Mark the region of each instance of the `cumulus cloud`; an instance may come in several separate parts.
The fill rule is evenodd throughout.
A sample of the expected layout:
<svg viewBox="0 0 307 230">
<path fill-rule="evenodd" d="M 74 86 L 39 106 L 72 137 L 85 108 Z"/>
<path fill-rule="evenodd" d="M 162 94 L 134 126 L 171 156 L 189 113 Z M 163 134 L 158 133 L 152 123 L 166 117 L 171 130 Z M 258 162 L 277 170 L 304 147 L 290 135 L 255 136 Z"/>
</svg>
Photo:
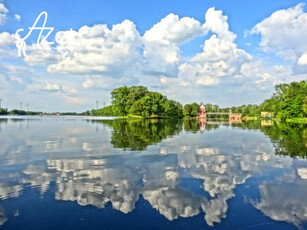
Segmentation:
<svg viewBox="0 0 307 230">
<path fill-rule="evenodd" d="M 180 17 L 174 14 L 170 14 L 163 18 L 149 29 L 141 36 L 133 22 L 126 20 L 109 28 L 104 23 L 92 26 L 83 26 L 76 30 L 60 31 L 56 33 L 57 43 L 51 46 L 46 44 L 39 47 L 35 44 L 27 44 L 27 55 L 23 60 L 30 66 L 45 66 L 48 73 L 60 75 L 78 75 L 80 88 L 87 89 L 99 89 L 108 90 L 122 85 L 143 84 L 152 89 L 157 89 L 175 99 L 187 101 L 204 95 L 203 89 L 213 89 L 217 86 L 222 85 L 226 87 L 221 92 L 229 93 L 235 92 L 241 100 L 245 98 L 238 94 L 254 92 L 265 91 L 273 88 L 273 85 L 281 82 L 293 80 L 289 78 L 293 73 L 304 72 L 307 65 L 307 54 L 306 43 L 302 42 L 301 37 L 305 37 L 305 16 L 302 3 L 293 8 L 276 12 L 253 28 L 251 33 L 259 33 L 262 37 L 262 47 L 295 57 L 298 69 L 291 71 L 289 67 L 281 65 L 266 67 L 264 63 L 259 60 L 255 60 L 249 53 L 239 47 L 236 42 L 236 34 L 231 31 L 228 22 L 228 18 L 223 12 L 212 7 L 207 10 L 204 23 L 189 17 Z M 14 36 L 5 32 L 0 34 L 0 57 L 17 55 Z M 202 45 L 202 51 L 191 56 L 182 58 L 182 45 L 199 36 L 209 35 Z M 284 40 L 290 40 L 281 33 L 287 33 L 286 21 L 297 30 L 297 38 L 285 43 Z M 274 17 L 281 17 L 288 14 L 288 20 L 277 21 Z M 279 36 L 275 35 L 275 27 L 280 27 Z M 184 89 L 187 95 L 177 94 Z M 275 37 L 286 37 L 287 39 L 275 39 Z M 4 48 L 10 46 L 11 50 Z M 222 97 L 221 93 L 216 95 Z"/>
<path fill-rule="evenodd" d="M 153 26 L 150 30 L 146 31 L 144 35 L 144 39 L 149 42 L 157 41 L 158 42 L 166 45 L 170 43 L 181 44 L 189 40 L 202 33 L 201 25 L 199 21 L 189 17 L 186 17 L 179 19 L 179 16 L 172 13 L 164 18 L 158 23 Z"/>
<path fill-rule="evenodd" d="M 16 45 L 15 47 L 16 40 L 15 35 L 7 32 L 1 32 L 0 35 L 0 59 L 6 58 L 17 57 L 17 48 L 15 51 Z"/>
<path fill-rule="evenodd" d="M 130 21 L 126 20 L 119 24 L 115 25 L 110 29 L 105 25 L 84 26 L 77 30 L 61 31 L 56 34 L 59 44 L 54 47 L 47 45 L 43 47 L 39 47 L 35 44 L 27 46 L 27 55 L 24 59 L 27 64 L 32 65 L 43 65 L 47 66 L 47 71 L 54 74 L 81 74 L 87 76 L 82 85 L 84 89 L 92 88 L 109 89 L 120 84 L 138 84 L 144 75 L 161 77 L 165 79 L 169 77 L 177 77 L 180 60 L 180 45 L 203 33 L 203 29 L 200 22 L 192 18 L 187 17 L 181 18 L 174 14 L 170 14 L 164 18 L 150 29 L 141 37 L 134 24 Z M 186 86 L 191 85 L 188 81 L 180 80 L 179 85 Z"/>
<path fill-rule="evenodd" d="M 209 8 L 205 16 L 206 21 L 203 27 L 207 32 L 212 31 L 212 32 L 217 34 L 222 38 L 225 40 L 232 41 L 236 38 L 236 35 L 229 31 L 229 26 L 227 21 L 228 19 L 228 17 L 222 14 L 222 11 L 217 10 L 216 11 L 214 7 L 210 8 Z"/>
<path fill-rule="evenodd" d="M 47 44 L 39 46 L 35 43 L 26 47 L 26 52 L 27 56 L 24 57 L 24 61 L 31 66 L 38 65 L 44 66 L 52 63 L 56 62 L 58 56 L 54 50 Z"/>
<path fill-rule="evenodd" d="M 67 73 L 84 74 L 99 73 L 112 74 L 113 77 L 121 76 L 125 71 L 133 69 L 136 61 L 139 54 L 136 48 L 139 44 L 139 33 L 136 29 L 135 25 L 129 20 L 126 20 L 121 23 L 113 26 L 111 30 L 105 25 L 96 25 L 92 27 L 84 26 L 77 31 L 72 30 L 63 32 L 58 32 L 57 35 L 61 40 L 60 44 L 56 48 L 56 53 L 57 63 L 49 65 L 47 70 L 52 73 Z"/>
<path fill-rule="evenodd" d="M 140 38 L 139 33 L 136 29 L 135 25 L 129 20 L 125 20 L 122 23 L 115 25 L 110 29 L 104 24 L 95 25 L 91 27 L 87 26 L 83 26 L 78 30 L 61 31 L 56 34 L 58 45 L 55 47 L 51 47 L 47 45 L 43 47 L 37 47 L 36 43 L 26 48 L 29 52 L 25 58 L 26 62 L 31 65 L 36 65 L 38 64 L 47 65 L 47 71 L 51 73 L 58 74 L 108 74 L 115 78 L 121 76 L 127 72 L 132 71 L 136 63 L 139 53 L 137 49 Z"/>
<path fill-rule="evenodd" d="M 301 3 L 294 7 L 277 11 L 259 23 L 251 29 L 251 34 L 261 34 L 261 41 L 260 46 L 266 51 L 270 51 L 277 52 L 281 56 L 286 59 L 292 60 L 296 62 L 300 65 L 306 65 L 306 59 L 307 45 L 306 41 L 307 33 L 307 14 L 304 10 L 304 4 Z"/>
<path fill-rule="evenodd" d="M 206 21 L 203 26 L 203 29 L 207 32 L 215 33 L 207 40 L 206 40 L 203 46 L 203 52 L 199 53 L 192 58 L 189 63 L 183 64 L 180 68 L 181 74 L 190 76 L 194 76 L 197 85 L 202 85 L 206 86 L 213 85 L 217 85 L 222 77 L 231 76 L 231 77 L 239 73 L 242 65 L 252 61 L 252 56 L 247 53 L 243 50 L 238 48 L 236 42 L 235 44 L 236 35 L 229 30 L 229 26 L 227 22 L 227 16 L 223 16 L 222 11 L 216 11 L 214 7 L 209 9 L 206 14 Z"/>
<path fill-rule="evenodd" d="M 170 14 L 153 26 L 150 30 L 146 31 L 143 37 L 145 65 L 143 71 L 151 75 L 174 77 L 177 77 L 178 73 L 178 67 L 180 60 L 180 52 L 179 45 L 184 43 L 188 41 L 201 34 L 202 30 L 200 22 L 192 18 L 186 17 L 179 19 L 178 15 Z"/>
<path fill-rule="evenodd" d="M 6 20 L 6 16 L 9 11 L 8 10 L 3 3 L 0 3 L 0 25 L 1 25 L 5 24 Z"/>
<path fill-rule="evenodd" d="M 112 75 L 112 77 L 129 76 L 133 75 L 133 71 L 137 70 L 149 75 L 160 76 L 176 77 L 178 73 L 178 67 L 180 60 L 180 45 L 188 41 L 201 34 L 203 30 L 200 22 L 192 18 L 185 17 L 180 19 L 177 15 L 171 14 L 164 18 L 145 33 L 143 37 L 140 36 L 133 22 L 126 20 L 119 24 L 115 25 L 110 29 L 105 25 L 83 26 L 77 31 L 72 30 L 68 31 L 61 31 L 57 33 L 59 44 L 53 51 L 49 46 L 47 49 L 40 49 L 35 45 L 29 47 L 29 52 L 25 59 L 28 64 L 35 65 L 42 63 L 49 63 L 47 70 L 52 73 L 94 74 Z"/>
<path fill-rule="evenodd" d="M 307 65 L 307 52 L 303 53 L 305 54 L 301 54 L 303 55 L 299 57 L 298 61 L 298 65 Z"/>
<path fill-rule="evenodd" d="M 7 32 L 4 32 L 0 33 L 0 46 L 7 46 L 15 44 L 16 40 L 15 35 L 13 34 L 11 34 Z"/>
</svg>

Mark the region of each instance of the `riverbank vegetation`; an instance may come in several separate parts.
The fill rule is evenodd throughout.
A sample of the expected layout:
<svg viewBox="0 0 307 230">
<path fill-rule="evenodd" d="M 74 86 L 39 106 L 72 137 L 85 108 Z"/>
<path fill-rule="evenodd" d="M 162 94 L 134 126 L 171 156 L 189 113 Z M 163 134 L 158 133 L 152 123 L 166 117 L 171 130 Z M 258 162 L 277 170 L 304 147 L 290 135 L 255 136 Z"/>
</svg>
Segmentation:
<svg viewBox="0 0 307 230">
<path fill-rule="evenodd" d="M 111 93 L 112 104 L 103 108 L 82 113 L 71 112 L 46 114 L 49 115 L 76 115 L 109 116 L 115 116 L 127 118 L 184 118 L 182 117 L 192 118 L 197 116 L 198 106 L 196 102 L 182 106 L 179 102 L 169 99 L 165 96 L 157 92 L 149 91 L 145 86 L 132 86 L 130 87 L 125 86 L 114 89 Z M 261 112 L 269 112 L 273 115 L 271 118 L 282 121 L 301 123 L 307 123 L 307 80 L 297 82 L 293 82 L 289 84 L 279 84 L 275 86 L 275 91 L 271 97 L 259 105 L 252 105 L 252 104 L 233 107 L 222 108 L 217 105 L 209 103 L 205 104 L 208 113 L 241 113 L 242 119 L 249 120 L 254 120 L 261 117 Z M 0 107 L 0 115 L 41 115 L 47 113 L 38 112 L 34 112 L 15 109 L 9 111 Z M 214 115 L 210 114 L 210 118 L 228 119 L 228 115 Z"/>
<path fill-rule="evenodd" d="M 307 114 L 307 80 L 297 82 L 293 82 L 289 84 L 279 84 L 275 86 L 275 91 L 271 97 L 259 105 L 244 105 L 236 107 L 231 107 L 220 109 L 219 112 L 227 111 L 231 111 L 233 113 L 241 113 L 243 117 L 256 119 L 260 117 L 262 111 L 273 113 L 275 119 L 282 121 L 297 122 L 301 122 L 306 120 Z"/>
<path fill-rule="evenodd" d="M 180 103 L 173 100 L 170 100 L 165 96 L 157 92 L 148 91 L 147 87 L 141 86 L 135 86 L 127 87 L 125 86 L 114 89 L 111 93 L 112 105 L 96 110 L 91 110 L 91 115 L 96 116 L 117 116 L 131 118 L 170 118 L 197 117 L 198 103 L 186 104 L 183 108 Z M 261 116 L 261 112 L 271 112 L 274 119 L 285 121 L 305 122 L 305 118 L 307 117 L 307 80 L 299 82 L 293 82 L 289 84 L 279 84 L 275 86 L 275 91 L 271 98 L 267 99 L 259 105 L 252 105 L 252 104 L 233 107 L 222 108 L 214 104 L 205 104 L 208 113 L 241 113 L 243 118 L 247 120 L 253 119 L 257 119 Z M 212 118 L 217 117 L 223 119 L 227 119 L 227 115 L 210 115 Z"/>
<path fill-rule="evenodd" d="M 147 87 L 141 86 L 133 86 L 129 87 L 125 86 L 114 89 L 111 93 L 112 105 L 105 107 L 101 109 L 91 111 L 91 115 L 96 116 L 112 116 L 131 117 L 154 118 L 183 118 L 183 110 L 182 106 L 178 101 L 170 100 L 165 96 L 157 92 L 148 91 Z"/>
<path fill-rule="evenodd" d="M 270 99 L 265 100 L 260 106 L 263 111 L 267 111 L 272 112 L 276 115 L 277 119 L 285 121 L 288 119 L 299 118 L 307 117 L 307 80 L 299 82 L 293 82 L 289 84 L 280 84 L 275 86 L 275 92 Z"/>
<path fill-rule="evenodd" d="M 6 109 L 0 108 L 0 115 L 7 115 L 8 113 L 8 111 Z"/>
</svg>

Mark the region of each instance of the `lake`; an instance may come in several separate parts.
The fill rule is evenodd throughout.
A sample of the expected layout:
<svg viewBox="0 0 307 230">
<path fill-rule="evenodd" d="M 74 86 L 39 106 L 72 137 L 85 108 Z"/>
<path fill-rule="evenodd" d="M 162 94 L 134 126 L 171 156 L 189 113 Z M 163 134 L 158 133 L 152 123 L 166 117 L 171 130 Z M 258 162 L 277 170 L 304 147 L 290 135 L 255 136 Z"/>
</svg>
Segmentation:
<svg viewBox="0 0 307 230">
<path fill-rule="evenodd" d="M 0 122 L 0 229 L 42 229 L 46 230 L 63 229 L 248 229 L 307 229 L 307 126 L 300 124 L 277 124 L 270 121 L 256 121 L 239 123 L 215 122 L 199 123 L 195 120 L 142 120 L 96 119 L 65 117 L 1 117 Z"/>
</svg>

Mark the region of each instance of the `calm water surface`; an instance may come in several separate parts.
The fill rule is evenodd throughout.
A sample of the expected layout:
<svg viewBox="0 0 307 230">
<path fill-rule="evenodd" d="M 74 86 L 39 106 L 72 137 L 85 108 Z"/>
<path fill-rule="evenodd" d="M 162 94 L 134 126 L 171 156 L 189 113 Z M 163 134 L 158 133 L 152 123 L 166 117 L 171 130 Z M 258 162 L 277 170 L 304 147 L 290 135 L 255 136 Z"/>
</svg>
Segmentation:
<svg viewBox="0 0 307 230">
<path fill-rule="evenodd" d="M 139 121 L 107 120 L 89 120 L 82 118 L 0 118 L 0 229 L 51 229 L 234 229 L 307 229 L 307 126 L 297 125 L 274 124 L 268 121 L 232 124 L 209 122 L 203 126 L 194 121 L 147 120 Z"/>
</svg>

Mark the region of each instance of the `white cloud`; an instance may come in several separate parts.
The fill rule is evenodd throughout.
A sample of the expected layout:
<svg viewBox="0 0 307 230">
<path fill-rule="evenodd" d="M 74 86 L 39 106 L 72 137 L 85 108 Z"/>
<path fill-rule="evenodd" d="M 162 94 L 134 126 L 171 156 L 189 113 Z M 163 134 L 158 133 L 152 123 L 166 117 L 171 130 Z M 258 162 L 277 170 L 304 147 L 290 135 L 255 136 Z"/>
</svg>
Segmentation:
<svg viewBox="0 0 307 230">
<path fill-rule="evenodd" d="M 157 76 L 178 77 L 178 68 L 180 60 L 180 50 L 179 45 L 184 43 L 203 33 L 200 22 L 192 18 L 186 17 L 179 19 L 178 15 L 170 14 L 153 26 L 150 30 L 146 31 L 143 37 L 144 51 L 143 55 L 145 59 L 145 63 L 143 63 L 143 71 L 147 74 Z"/>
<path fill-rule="evenodd" d="M 48 91 L 61 91 L 63 90 L 61 85 L 57 83 L 46 82 L 44 89 Z"/>
<path fill-rule="evenodd" d="M 84 74 L 99 73 L 112 74 L 113 77 L 120 76 L 126 71 L 132 69 L 136 62 L 138 56 L 137 47 L 139 44 L 139 34 L 134 25 L 131 21 L 126 20 L 121 23 L 113 26 L 111 30 L 105 25 L 96 25 L 92 27 L 84 26 L 77 31 L 70 30 L 72 31 L 58 32 L 63 34 L 62 39 L 62 43 L 56 47 L 56 63 L 48 66 L 48 71 L 52 73 L 67 73 Z"/>
<path fill-rule="evenodd" d="M 307 65 L 307 52 L 306 52 L 300 57 L 299 57 L 298 61 L 298 65 Z"/>
<path fill-rule="evenodd" d="M 180 68 L 181 74 L 187 74 L 194 77 L 197 85 L 202 85 L 207 86 L 212 85 L 216 85 L 220 82 L 220 78 L 228 76 L 232 77 L 239 73 L 241 66 L 252 61 L 252 57 L 242 49 L 237 48 L 235 41 L 236 35 L 229 30 L 229 26 L 227 22 L 227 16 L 222 15 L 222 11 L 218 11 L 213 8 L 209 8 L 206 14 L 206 21 L 203 27 L 204 31 L 215 33 L 207 40 L 205 42 L 203 46 L 203 52 L 197 54 L 187 63 L 183 64 Z"/>
<path fill-rule="evenodd" d="M 199 21 L 198 21 L 193 18 L 186 17 L 179 19 L 179 16 L 172 13 L 164 18 L 158 23 L 153 26 L 150 30 L 146 31 L 144 35 L 144 39 L 148 42 L 153 42 L 155 41 L 162 44 L 169 45 L 170 43 L 181 44 L 189 40 L 202 33 L 201 25 Z"/>
<path fill-rule="evenodd" d="M 27 44 L 27 55 L 23 60 L 30 66 L 38 65 L 45 66 L 48 72 L 57 75 L 68 75 L 67 78 L 73 75 L 77 80 L 78 88 L 84 91 L 88 89 L 100 89 L 107 90 L 122 85 L 143 84 L 152 89 L 156 89 L 169 96 L 174 96 L 174 99 L 188 102 L 194 98 L 206 97 L 211 101 L 209 89 L 213 90 L 218 86 L 223 88 L 214 98 L 223 97 L 222 92 L 228 93 L 230 91 L 245 93 L 255 91 L 272 89 L 274 84 L 295 79 L 289 77 L 293 74 L 289 67 L 281 63 L 275 66 L 266 67 L 264 61 L 256 60 L 248 53 L 236 44 L 236 35 L 229 29 L 228 18 L 222 11 L 211 8 L 206 12 L 204 24 L 190 17 L 181 18 L 174 14 L 169 14 L 154 25 L 141 36 L 133 22 L 126 20 L 109 28 L 103 24 L 91 26 L 83 26 L 77 30 L 61 31 L 56 34 L 62 36 L 62 42 L 53 46 L 44 45 L 44 49 L 34 44 Z M 0 57 L 17 57 L 17 52 L 14 35 L 4 32 L 0 36 Z M 182 58 L 182 50 L 181 45 L 190 41 L 197 36 L 203 36 L 210 33 L 203 44 L 201 51 L 193 56 Z M 282 40 L 271 47 L 277 52 L 293 56 L 302 69 L 307 64 L 306 52 L 297 52 L 298 49 L 279 49 L 276 44 L 281 44 Z M 262 47 L 269 47 L 274 37 L 269 30 L 262 30 L 265 20 L 253 28 L 252 33 L 261 33 L 263 41 L 267 41 Z M 298 24 L 305 20 L 301 4 L 291 10 L 298 16 L 292 20 L 294 25 L 300 25 L 301 31 L 300 36 L 304 35 L 305 25 Z M 301 39 L 299 35 L 292 43 L 298 43 L 305 47 L 305 43 L 301 44 Z M 40 89 L 44 89 L 44 82 L 39 82 Z M 224 103 L 225 99 L 221 100 L 214 103 Z M 268 96 L 268 91 L 261 99 Z M 239 99 L 247 98 L 240 95 Z M 288 12 L 289 9 L 280 12 Z"/>
<path fill-rule="evenodd" d="M 149 75 L 162 75 L 170 77 L 176 77 L 178 72 L 178 67 L 180 59 L 180 45 L 201 34 L 202 30 L 200 22 L 192 18 L 185 17 L 180 19 L 177 15 L 170 14 L 163 19 L 149 30 L 145 32 L 144 36 L 141 38 L 134 24 L 130 21 L 126 20 L 119 24 L 113 26 L 111 30 L 105 25 L 96 25 L 92 27 L 84 26 L 77 31 L 72 30 L 58 32 L 57 36 L 61 36 L 61 43 L 55 49 L 55 51 L 38 49 L 36 45 L 30 46 L 28 54 L 25 59 L 28 64 L 33 65 L 51 61 L 51 63 L 47 68 L 49 72 L 54 73 L 93 74 L 98 73 L 115 77 L 132 74 L 135 70 L 142 71 Z"/>
<path fill-rule="evenodd" d="M 4 58 L 8 58 L 17 57 L 18 51 L 17 53 L 17 49 L 15 45 L 16 41 L 15 35 L 7 32 L 1 32 L 0 35 L 0 59 Z"/>
<path fill-rule="evenodd" d="M 19 22 L 21 20 L 21 16 L 19 14 L 15 14 L 14 16 L 17 21 Z"/>
<path fill-rule="evenodd" d="M 15 35 L 13 34 L 11 34 L 7 32 L 4 32 L 0 33 L 0 47 L 3 47 L 15 44 L 16 40 Z"/>
<path fill-rule="evenodd" d="M 8 10 L 3 3 L 0 3 L 0 25 L 1 25 L 5 24 L 6 20 L 6 16 L 9 11 Z"/>
<path fill-rule="evenodd" d="M 211 9 L 210 7 L 206 13 L 206 17 L 205 15 L 206 20 L 205 25 L 204 23 L 203 27 L 207 32 L 211 31 L 214 33 L 218 34 L 221 39 L 229 41 L 234 41 L 236 37 L 236 35 L 232 33 L 229 29 L 229 26 L 227 21 L 228 19 L 229 18 L 221 13 L 223 12 L 219 10 L 215 10 L 215 9 L 213 6 Z"/>
<path fill-rule="evenodd" d="M 306 41 L 307 33 L 307 13 L 304 12 L 304 4 L 301 3 L 294 7 L 277 11 L 259 23 L 251 29 L 251 34 L 261 34 L 261 41 L 260 46 L 266 51 L 271 51 L 276 52 L 285 59 L 289 59 L 294 61 L 301 65 L 306 62 L 305 56 L 301 56 L 307 52 L 307 45 Z"/>
<path fill-rule="evenodd" d="M 47 45 L 38 46 L 36 43 L 26 47 L 26 52 L 27 56 L 25 56 L 24 61 L 31 66 L 37 65 L 41 65 L 43 66 L 56 62 L 57 60 L 58 55 L 54 52 L 50 46 L 50 45 L 45 44 Z"/>
</svg>

